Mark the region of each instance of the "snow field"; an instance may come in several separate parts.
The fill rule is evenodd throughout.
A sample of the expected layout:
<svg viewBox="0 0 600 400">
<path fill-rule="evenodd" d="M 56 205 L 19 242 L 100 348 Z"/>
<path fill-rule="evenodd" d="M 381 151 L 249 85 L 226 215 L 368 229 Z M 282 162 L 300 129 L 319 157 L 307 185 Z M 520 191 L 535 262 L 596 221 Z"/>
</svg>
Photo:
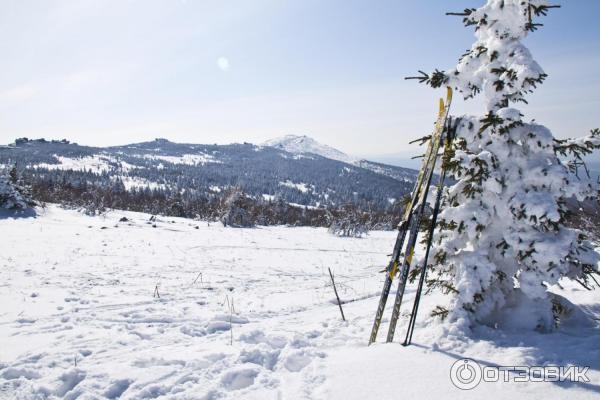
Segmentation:
<svg viewBox="0 0 600 400">
<path fill-rule="evenodd" d="M 328 281 L 327 266 L 335 271 L 342 295 L 361 297 L 375 294 L 379 283 L 370 271 L 384 262 L 390 233 L 374 233 L 369 241 L 337 239 L 322 229 L 290 228 L 225 229 L 219 224 L 172 218 L 159 218 L 156 229 L 147 223 L 148 215 L 115 211 L 105 217 L 88 217 L 51 206 L 37 218 L 0 220 L 5 230 L 11 233 L 2 246 L 0 259 L 5 276 L 1 288 L 0 336 L 3 344 L 0 350 L 0 397 L 13 398 L 145 398 L 170 397 L 189 398 L 248 397 L 264 398 L 293 397 L 304 390 L 309 398 L 323 381 L 320 360 L 326 356 L 319 348 L 324 334 L 331 336 L 342 326 Z M 315 310 L 330 311 L 322 321 L 304 322 L 297 315 L 309 314 Z M 350 278 L 359 283 L 355 293 L 346 281 Z M 129 218 L 128 222 L 118 222 L 121 216 Z M 160 297 L 152 297 L 156 288 Z"/>
<path fill-rule="evenodd" d="M 395 343 L 366 346 L 383 278 L 378 272 L 386 263 L 395 238 L 395 232 L 374 232 L 362 239 L 334 237 L 321 228 L 260 227 L 253 229 L 230 229 L 214 223 L 159 216 L 155 229 L 146 214 L 115 211 L 101 217 L 92 217 L 50 206 L 36 218 L 0 219 L 4 239 L 0 243 L 0 305 L 0 399 L 394 399 L 400 396 L 459 398 L 513 398 L 520 395 L 529 398 L 595 398 L 600 390 L 600 356 L 598 328 L 578 315 L 555 335 L 513 333 L 481 329 L 476 340 L 456 337 L 451 328 L 435 324 L 425 327 L 430 309 L 446 300 L 437 295 L 426 296 L 422 302 L 412 347 L 398 345 L 404 335 L 414 291 L 413 285 L 408 285 Z M 450 365 L 463 356 L 492 365 L 590 365 L 590 383 L 484 383 L 469 393 L 455 388 L 449 380 Z M 598 294 L 565 284 L 560 294 L 581 305 L 585 314 L 599 318 Z M 347 320 L 342 323 L 326 267 L 333 269 Z M 379 337 L 383 342 L 391 309 L 387 308 Z"/>
</svg>

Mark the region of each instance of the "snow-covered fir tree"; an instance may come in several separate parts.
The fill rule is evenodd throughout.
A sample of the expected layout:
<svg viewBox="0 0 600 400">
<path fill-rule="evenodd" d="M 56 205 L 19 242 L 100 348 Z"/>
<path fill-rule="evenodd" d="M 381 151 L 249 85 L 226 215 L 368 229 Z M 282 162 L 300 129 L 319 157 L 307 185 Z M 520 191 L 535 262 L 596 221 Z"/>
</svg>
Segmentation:
<svg viewBox="0 0 600 400">
<path fill-rule="evenodd" d="M 12 210 L 24 210 L 34 205 L 29 193 L 28 187 L 24 185 L 20 184 L 16 168 L 12 167 L 7 176 L 0 174 L 0 208 Z"/>
<path fill-rule="evenodd" d="M 223 204 L 220 220 L 225 227 L 255 227 L 255 221 L 250 212 L 252 206 L 252 202 L 241 188 L 236 187 L 229 190 L 229 192 L 225 197 Z"/>
<path fill-rule="evenodd" d="M 599 257 L 582 232 L 564 226 L 567 213 L 566 200 L 574 198 L 579 200 L 598 195 L 597 188 L 581 174 L 577 177 L 573 172 L 576 163 L 568 162 L 569 158 L 580 161 L 582 156 L 600 147 L 600 132 L 594 129 L 590 135 L 579 139 L 557 140 L 547 127 L 526 121 L 514 104 L 526 101 L 525 97 L 548 77 L 520 40 L 541 26 L 536 20 L 555 7 L 545 0 L 489 0 L 483 7 L 452 14 L 463 16 L 464 25 L 475 27 L 476 41 L 452 70 L 422 74 L 421 80 L 434 88 L 449 86 L 462 94 L 465 99 L 483 96 L 487 112 L 482 116 L 465 116 L 460 120 L 451 158 L 446 162 L 450 175 L 457 181 L 446 193 L 446 204 L 439 220 L 439 231 L 434 238 L 434 260 L 428 282 L 430 288 L 442 289 L 453 296 L 450 306 L 437 308 L 437 312 L 465 333 L 478 323 L 493 326 L 517 325 L 525 329 L 551 330 L 555 325 L 557 307 L 547 289 L 563 277 L 576 279 L 585 284 L 593 273 L 597 273 Z"/>
</svg>

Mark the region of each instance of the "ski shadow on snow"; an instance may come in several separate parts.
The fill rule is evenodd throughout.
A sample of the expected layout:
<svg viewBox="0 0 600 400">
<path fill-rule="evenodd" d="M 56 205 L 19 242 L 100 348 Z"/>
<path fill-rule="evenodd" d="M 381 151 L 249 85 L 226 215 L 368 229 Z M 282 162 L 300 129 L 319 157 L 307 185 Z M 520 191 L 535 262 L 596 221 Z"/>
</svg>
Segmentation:
<svg viewBox="0 0 600 400">
<path fill-rule="evenodd" d="M 7 219 L 17 219 L 32 218 L 36 218 L 38 214 L 34 208 L 30 208 L 23 210 L 14 210 L 0 209 L 0 220 Z"/>
<path fill-rule="evenodd" d="M 595 328 L 573 329 L 567 329 L 547 334 L 535 332 L 522 333 L 500 332 L 496 331 L 479 333 L 475 339 L 477 341 L 488 341 L 500 349 L 498 350 L 520 348 L 523 359 L 528 361 L 514 361 L 529 366 L 544 366 L 548 365 L 589 367 L 590 371 L 600 372 L 600 327 Z M 502 366 L 489 360 L 473 357 L 466 353 L 459 354 L 451 351 L 415 344 L 413 345 L 435 351 L 456 359 L 470 358 L 484 366 L 498 367 Z M 590 378 L 590 382 L 567 381 L 561 382 L 551 382 L 563 388 L 577 387 L 587 390 L 600 393 L 600 385 Z"/>
</svg>

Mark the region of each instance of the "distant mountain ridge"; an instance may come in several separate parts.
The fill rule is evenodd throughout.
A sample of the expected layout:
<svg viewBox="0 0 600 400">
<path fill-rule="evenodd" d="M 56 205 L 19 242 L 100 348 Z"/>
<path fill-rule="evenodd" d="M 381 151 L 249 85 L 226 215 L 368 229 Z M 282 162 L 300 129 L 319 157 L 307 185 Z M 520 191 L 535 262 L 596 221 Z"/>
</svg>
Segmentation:
<svg viewBox="0 0 600 400">
<path fill-rule="evenodd" d="M 305 135 L 300 136 L 296 135 L 287 135 L 278 138 L 272 139 L 262 143 L 262 146 L 268 146 L 277 148 L 295 154 L 316 154 L 331 159 L 336 160 L 361 167 L 381 175 L 387 176 L 400 181 L 409 182 L 414 182 L 417 171 L 409 168 L 404 168 L 358 158 L 350 156 L 339 150 L 327 145 L 321 143 Z"/>
<path fill-rule="evenodd" d="M 25 140 L 21 139 L 9 146 L 0 147 L 0 164 L 7 166 L 17 164 L 20 171 L 33 181 L 54 184 L 58 182 L 76 187 L 99 186 L 130 191 L 148 190 L 163 193 L 165 197 L 185 196 L 190 201 L 208 201 L 230 188 L 239 187 L 255 199 L 267 201 L 277 200 L 308 207 L 336 207 L 351 203 L 363 209 L 386 210 L 411 190 L 416 171 L 367 161 L 346 158 L 342 152 L 306 137 L 297 141 L 288 137 L 286 142 L 272 142 L 274 146 L 264 144 L 260 146 L 252 144 L 209 145 L 176 143 L 163 139 L 121 146 L 103 147 L 83 146 L 65 141 Z M 340 161 L 339 157 L 353 162 Z"/>
</svg>

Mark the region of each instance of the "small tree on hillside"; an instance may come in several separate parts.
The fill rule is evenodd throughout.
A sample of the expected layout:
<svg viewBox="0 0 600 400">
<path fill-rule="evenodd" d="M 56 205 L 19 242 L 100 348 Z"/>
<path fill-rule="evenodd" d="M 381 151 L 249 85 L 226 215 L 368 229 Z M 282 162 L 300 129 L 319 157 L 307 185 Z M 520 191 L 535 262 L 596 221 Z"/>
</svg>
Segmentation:
<svg viewBox="0 0 600 400">
<path fill-rule="evenodd" d="M 9 172 L 8 176 L 0 175 L 0 208 L 15 210 L 23 210 L 35 205 L 35 203 L 30 196 L 30 191 L 28 187 L 20 182 L 16 167 L 13 166 Z"/>
<path fill-rule="evenodd" d="M 252 227 L 256 224 L 251 212 L 255 203 L 246 196 L 244 192 L 239 188 L 232 188 L 225 196 L 222 205 L 220 219 L 224 226 L 237 227 Z"/>
</svg>

